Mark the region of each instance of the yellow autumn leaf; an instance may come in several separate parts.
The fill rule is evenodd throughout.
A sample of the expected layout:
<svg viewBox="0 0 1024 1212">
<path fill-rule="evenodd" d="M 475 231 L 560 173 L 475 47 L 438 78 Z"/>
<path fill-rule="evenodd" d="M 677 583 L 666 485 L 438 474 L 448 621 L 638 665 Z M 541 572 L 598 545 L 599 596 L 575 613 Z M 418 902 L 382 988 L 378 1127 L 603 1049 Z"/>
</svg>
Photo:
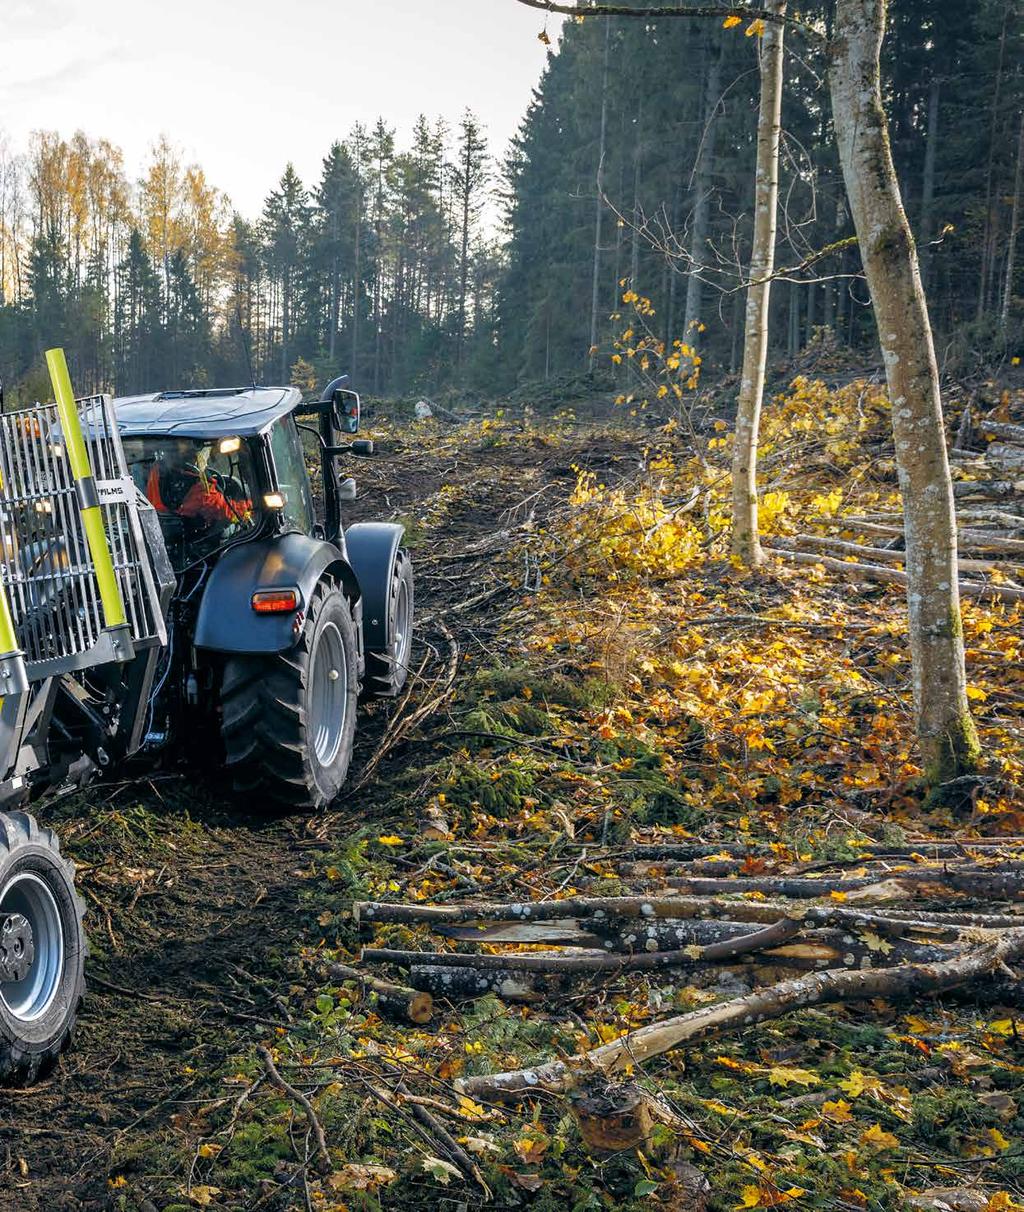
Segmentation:
<svg viewBox="0 0 1024 1212">
<path fill-rule="evenodd" d="M 223 1145 L 210 1143 L 204 1143 L 199 1146 L 197 1153 L 200 1158 L 207 1159 L 211 1159 L 216 1157 L 223 1151 Z"/>
<path fill-rule="evenodd" d="M 488 1114 L 484 1107 L 465 1095 L 458 1095 L 458 1103 L 460 1112 L 466 1117 L 472 1119 L 478 1119 L 482 1120 L 488 1118 Z"/>
<path fill-rule="evenodd" d="M 996 1128 L 992 1127 L 987 1130 L 987 1135 L 998 1150 L 1004 1151 L 1010 1148 L 1010 1141 Z"/>
<path fill-rule="evenodd" d="M 874 932 L 869 931 L 865 931 L 862 936 L 870 951 L 880 953 L 884 955 L 893 951 L 893 945 Z"/>
<path fill-rule="evenodd" d="M 899 1141 L 896 1136 L 884 1130 L 877 1122 L 860 1136 L 860 1142 L 865 1145 L 869 1145 L 880 1150 L 895 1149 L 899 1147 Z"/>
<path fill-rule="evenodd" d="M 186 1193 L 191 1202 L 200 1207 L 209 1207 L 221 1193 L 221 1189 L 215 1186 L 203 1185 L 197 1185 L 192 1187 Z"/>
<path fill-rule="evenodd" d="M 549 1146 L 550 1142 L 547 1137 L 534 1135 L 521 1137 L 514 1142 L 513 1147 L 516 1153 L 525 1164 L 537 1164 L 542 1160 Z"/>
<path fill-rule="evenodd" d="M 807 1087 L 819 1084 L 819 1078 L 812 1072 L 805 1069 L 795 1068 L 775 1067 L 770 1070 L 769 1075 L 770 1084 L 786 1087 L 790 1085 L 797 1085 Z"/>
<path fill-rule="evenodd" d="M 727 16 L 723 22 L 723 29 L 730 29 L 735 27 L 740 24 L 742 20 L 740 16 L 734 14 Z"/>
<path fill-rule="evenodd" d="M 882 1088 L 882 1082 L 877 1078 L 859 1071 L 854 1071 L 848 1078 L 838 1083 L 840 1088 L 851 1097 L 855 1098 L 866 1092 L 876 1095 Z"/>
<path fill-rule="evenodd" d="M 761 37 L 765 32 L 765 24 L 764 20 L 759 18 L 753 21 L 748 27 L 745 32 L 746 37 L 756 36 Z"/>
<path fill-rule="evenodd" d="M 989 1201 L 985 1212 L 1022 1212 L 1024 1205 L 1015 1201 L 1009 1193 L 1005 1191 L 993 1193 Z"/>
<path fill-rule="evenodd" d="M 386 835 L 378 838 L 378 843 L 386 846 L 393 847 L 404 845 L 404 839 L 395 835 Z"/>
<path fill-rule="evenodd" d="M 736 1205 L 737 1209 L 773 1207 L 790 1202 L 799 1198 L 807 1193 L 805 1189 L 794 1186 L 786 1190 L 764 1188 L 754 1185 L 746 1185 L 741 1192 L 741 1203 Z"/>
<path fill-rule="evenodd" d="M 822 1104 L 821 1112 L 822 1117 L 834 1123 L 844 1123 L 851 1122 L 854 1118 L 851 1111 L 851 1104 L 845 1100 L 841 1099 L 834 1101 L 829 1100 Z"/>
</svg>

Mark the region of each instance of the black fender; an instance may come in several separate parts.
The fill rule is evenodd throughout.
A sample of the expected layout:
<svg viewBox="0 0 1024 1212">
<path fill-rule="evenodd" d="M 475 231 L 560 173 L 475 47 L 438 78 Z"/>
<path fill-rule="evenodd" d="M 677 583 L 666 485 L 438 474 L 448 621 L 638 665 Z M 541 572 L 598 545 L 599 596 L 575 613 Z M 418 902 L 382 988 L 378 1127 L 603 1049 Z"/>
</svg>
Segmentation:
<svg viewBox="0 0 1024 1212">
<path fill-rule="evenodd" d="M 357 523 L 345 531 L 345 544 L 349 563 L 358 581 L 362 596 L 363 632 L 364 647 L 366 652 L 382 653 L 387 651 L 389 602 L 394 565 L 406 528 L 397 523 Z"/>
<path fill-rule="evenodd" d="M 340 579 L 359 623 L 360 585 L 341 548 L 327 541 L 294 533 L 246 543 L 228 551 L 213 568 L 204 591 L 196 625 L 194 643 L 197 648 L 231 654 L 270 654 L 285 651 L 294 646 L 301 623 L 317 584 L 328 574 Z M 298 589 L 301 603 L 296 614 L 260 615 L 252 610 L 251 599 L 257 590 Z"/>
</svg>

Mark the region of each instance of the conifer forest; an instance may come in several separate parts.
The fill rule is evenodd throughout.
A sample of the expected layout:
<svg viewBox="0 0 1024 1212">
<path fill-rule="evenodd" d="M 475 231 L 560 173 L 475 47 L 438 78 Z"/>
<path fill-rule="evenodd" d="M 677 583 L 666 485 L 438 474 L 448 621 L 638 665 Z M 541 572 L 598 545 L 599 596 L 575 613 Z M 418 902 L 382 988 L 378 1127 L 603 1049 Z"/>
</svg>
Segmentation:
<svg viewBox="0 0 1024 1212">
<path fill-rule="evenodd" d="M 174 30 L 142 5 L 101 68 L 119 101 L 96 128 L 76 61 L 40 79 L 40 122 L 24 120 L 24 63 L 13 63 L 0 108 L 0 1212 L 757 1212 L 1024 1212 L 1024 0 L 376 0 L 369 6 L 225 1 L 207 14 L 226 77 L 181 62 Z M 11 0 L 16 49 L 109 29 L 125 0 Z M 239 109 L 232 71 L 254 50 L 285 63 L 290 91 Z M 135 70 L 159 61 L 177 83 L 152 130 Z M 296 30 L 340 54 L 331 86 L 289 51 Z M 201 158 L 183 138 L 200 76 L 212 135 Z M 267 196 L 244 192 L 235 138 Z M 362 64 L 379 73 L 368 110 Z M 517 124 L 496 133 L 509 96 Z"/>
</svg>

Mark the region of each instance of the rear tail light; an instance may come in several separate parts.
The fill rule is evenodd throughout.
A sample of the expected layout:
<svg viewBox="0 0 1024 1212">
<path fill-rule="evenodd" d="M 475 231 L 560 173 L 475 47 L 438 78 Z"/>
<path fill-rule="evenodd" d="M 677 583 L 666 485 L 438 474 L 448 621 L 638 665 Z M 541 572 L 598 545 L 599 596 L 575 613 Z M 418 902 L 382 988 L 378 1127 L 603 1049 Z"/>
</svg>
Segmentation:
<svg viewBox="0 0 1024 1212">
<path fill-rule="evenodd" d="M 294 589 L 279 590 L 258 591 L 252 595 L 251 604 L 254 611 L 261 614 L 277 614 L 294 613 L 300 606 L 300 596 L 298 591 Z"/>
</svg>

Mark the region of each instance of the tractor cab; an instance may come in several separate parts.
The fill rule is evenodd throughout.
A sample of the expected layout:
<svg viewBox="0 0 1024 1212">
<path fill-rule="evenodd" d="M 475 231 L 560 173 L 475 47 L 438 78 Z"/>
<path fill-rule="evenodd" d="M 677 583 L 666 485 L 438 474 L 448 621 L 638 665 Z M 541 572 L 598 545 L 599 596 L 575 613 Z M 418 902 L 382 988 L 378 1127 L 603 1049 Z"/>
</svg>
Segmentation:
<svg viewBox="0 0 1024 1212">
<path fill-rule="evenodd" d="M 286 525 L 310 534 L 315 526 L 303 454 L 294 419 L 302 398 L 296 389 L 252 388 L 240 390 L 169 392 L 117 400 L 115 404 L 126 460 L 135 485 L 157 513 L 173 567 L 178 574 L 237 542 Z"/>
<path fill-rule="evenodd" d="M 296 388 L 259 388 L 168 392 L 116 400 L 115 406 L 127 463 L 136 486 L 157 512 L 173 566 L 178 574 L 234 544 L 263 534 L 296 532 L 336 541 L 341 535 L 340 503 L 355 493 L 351 480 L 338 482 L 334 461 L 342 453 L 372 454 L 370 442 L 338 446 L 338 434 L 358 432 L 360 402 L 355 394 L 333 384 L 321 400 L 308 405 Z M 299 428 L 314 434 L 321 452 L 324 517 L 317 519 Z M 297 422 L 298 417 L 318 417 L 318 426 Z"/>
</svg>

